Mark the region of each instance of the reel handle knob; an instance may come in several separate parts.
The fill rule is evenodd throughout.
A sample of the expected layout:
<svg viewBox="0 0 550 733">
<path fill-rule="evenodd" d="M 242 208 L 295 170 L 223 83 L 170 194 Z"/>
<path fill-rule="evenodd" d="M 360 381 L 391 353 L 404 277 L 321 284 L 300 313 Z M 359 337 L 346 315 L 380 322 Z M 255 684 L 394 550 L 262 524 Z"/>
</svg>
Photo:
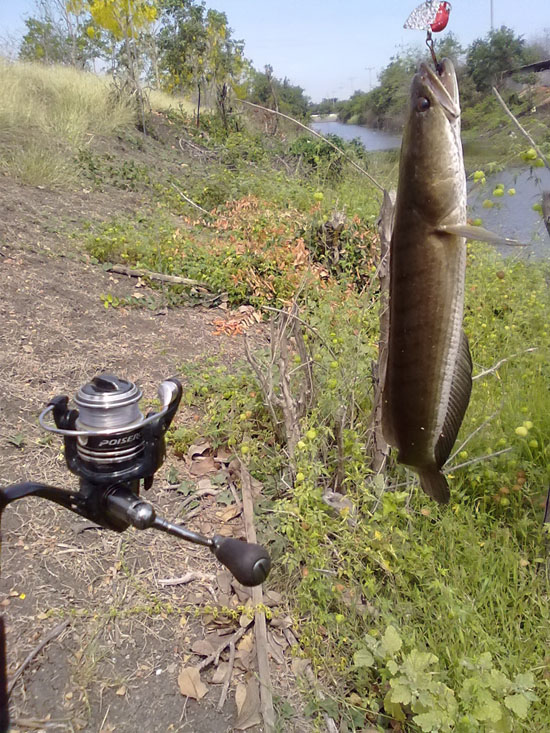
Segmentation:
<svg viewBox="0 0 550 733">
<path fill-rule="evenodd" d="M 223 564 L 243 586 L 253 586 L 260 585 L 267 577 L 271 568 L 271 560 L 265 548 L 259 545 L 232 538 L 215 535 L 212 541 L 211 549 L 216 558 Z"/>
</svg>

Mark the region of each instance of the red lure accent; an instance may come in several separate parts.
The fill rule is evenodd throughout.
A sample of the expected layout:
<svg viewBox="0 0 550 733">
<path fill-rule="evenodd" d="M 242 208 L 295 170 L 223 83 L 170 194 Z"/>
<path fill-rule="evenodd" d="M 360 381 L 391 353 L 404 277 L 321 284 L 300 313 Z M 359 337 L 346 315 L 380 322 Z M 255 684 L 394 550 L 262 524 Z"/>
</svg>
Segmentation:
<svg viewBox="0 0 550 733">
<path fill-rule="evenodd" d="M 441 2 L 437 11 L 434 21 L 430 25 L 432 32 L 438 32 L 444 30 L 448 23 L 451 6 L 449 2 Z"/>
</svg>

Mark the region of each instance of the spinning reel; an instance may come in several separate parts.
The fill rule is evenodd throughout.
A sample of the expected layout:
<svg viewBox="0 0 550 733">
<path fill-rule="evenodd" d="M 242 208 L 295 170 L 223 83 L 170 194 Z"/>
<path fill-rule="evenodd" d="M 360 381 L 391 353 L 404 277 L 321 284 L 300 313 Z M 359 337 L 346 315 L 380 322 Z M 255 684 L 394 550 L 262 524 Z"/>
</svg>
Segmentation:
<svg viewBox="0 0 550 733">
<path fill-rule="evenodd" d="M 162 406 L 161 411 L 143 416 L 138 405 L 143 393 L 133 382 L 103 372 L 80 388 L 74 398 L 77 409 L 69 408 L 68 396 L 55 396 L 39 416 L 40 425 L 50 432 L 63 436 L 67 468 L 81 479 L 79 491 L 70 491 L 34 482 L 25 482 L 0 489 L 0 512 L 11 502 L 26 496 L 37 496 L 54 502 L 108 529 L 121 532 L 132 526 L 138 529 L 153 528 L 208 548 L 239 582 L 247 586 L 259 585 L 267 578 L 271 563 L 267 551 L 259 545 L 228 537 L 216 536 L 209 538 L 159 517 L 151 504 L 140 497 L 140 489 L 148 490 L 152 485 L 154 474 L 163 463 L 165 456 L 165 434 L 171 423 L 181 400 L 182 388 L 178 380 L 171 378 L 161 383 L 158 393 Z"/>
<path fill-rule="evenodd" d="M 143 416 L 138 405 L 143 393 L 134 383 L 104 372 L 79 389 L 74 399 L 77 409 L 69 408 L 67 395 L 55 396 L 39 416 L 40 425 L 48 431 L 63 436 L 67 467 L 80 478 L 79 491 L 71 491 L 35 482 L 26 482 L 0 488 L 0 515 L 8 503 L 27 496 L 37 496 L 54 502 L 106 528 L 120 532 L 131 526 L 141 529 L 153 528 L 209 548 L 217 559 L 245 586 L 254 586 L 264 582 L 269 572 L 271 563 L 267 551 L 261 546 L 232 538 L 219 536 L 208 538 L 157 516 L 152 505 L 139 497 L 140 489 L 148 490 L 152 485 L 153 477 L 165 459 L 165 434 L 171 423 L 181 400 L 182 387 L 174 377 L 161 383 L 158 393 L 162 406 L 161 411 Z M 4 623 L 0 616 L 0 733 L 6 733 L 9 727 L 8 698 Z"/>
</svg>

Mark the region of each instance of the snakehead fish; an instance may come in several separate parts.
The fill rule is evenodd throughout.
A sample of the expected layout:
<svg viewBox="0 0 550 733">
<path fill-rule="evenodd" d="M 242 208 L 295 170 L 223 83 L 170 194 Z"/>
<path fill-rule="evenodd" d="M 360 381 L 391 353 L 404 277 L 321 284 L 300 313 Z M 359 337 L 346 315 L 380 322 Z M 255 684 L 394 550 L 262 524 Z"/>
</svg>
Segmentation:
<svg viewBox="0 0 550 733">
<path fill-rule="evenodd" d="M 450 454 L 470 399 L 472 366 L 467 339 L 462 329 L 466 254 L 466 237 L 469 233 L 466 223 L 466 181 L 460 136 L 460 110 L 457 80 L 452 63 L 445 58 L 435 71 L 422 63 L 412 82 L 409 114 L 402 142 L 394 225 L 390 247 L 389 343 L 386 374 L 383 392 L 382 425 L 385 440 L 399 451 L 398 460 L 417 471 L 423 491 L 440 503 L 447 503 L 450 496 L 448 484 L 440 470 Z"/>
</svg>

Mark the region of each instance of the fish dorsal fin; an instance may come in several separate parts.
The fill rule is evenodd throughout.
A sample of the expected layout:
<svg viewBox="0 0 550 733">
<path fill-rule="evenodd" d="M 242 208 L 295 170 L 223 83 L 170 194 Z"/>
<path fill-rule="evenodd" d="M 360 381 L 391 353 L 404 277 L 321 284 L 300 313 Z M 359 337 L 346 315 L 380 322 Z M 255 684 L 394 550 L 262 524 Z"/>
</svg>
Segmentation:
<svg viewBox="0 0 550 733">
<path fill-rule="evenodd" d="M 437 467 L 441 468 L 447 459 L 454 444 L 470 399 L 472 384 L 472 362 L 467 337 L 462 330 L 461 338 L 453 375 L 447 410 L 440 436 L 435 446 L 435 458 Z"/>
<path fill-rule="evenodd" d="M 518 247 L 522 247 L 529 246 L 525 243 L 504 237 L 480 226 L 463 224 L 457 225 L 442 225 L 436 228 L 438 231 L 463 237 L 469 240 L 482 241 L 492 244 L 499 245 L 504 245 Z"/>
</svg>

